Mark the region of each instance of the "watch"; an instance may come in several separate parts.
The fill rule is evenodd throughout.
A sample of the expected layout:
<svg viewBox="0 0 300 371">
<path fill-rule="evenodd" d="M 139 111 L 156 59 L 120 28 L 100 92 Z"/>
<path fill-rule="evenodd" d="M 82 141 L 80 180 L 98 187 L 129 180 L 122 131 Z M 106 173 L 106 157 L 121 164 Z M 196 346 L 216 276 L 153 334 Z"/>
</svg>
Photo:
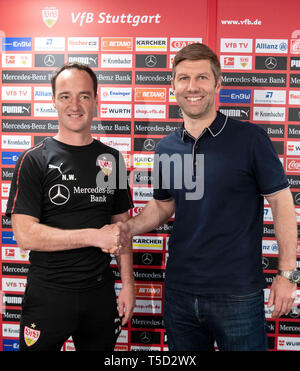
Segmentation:
<svg viewBox="0 0 300 371">
<path fill-rule="evenodd" d="M 295 283 L 299 283 L 300 281 L 300 270 L 296 269 L 297 270 L 288 271 L 278 270 L 278 275 L 282 276 L 288 279 L 290 282 Z"/>
</svg>

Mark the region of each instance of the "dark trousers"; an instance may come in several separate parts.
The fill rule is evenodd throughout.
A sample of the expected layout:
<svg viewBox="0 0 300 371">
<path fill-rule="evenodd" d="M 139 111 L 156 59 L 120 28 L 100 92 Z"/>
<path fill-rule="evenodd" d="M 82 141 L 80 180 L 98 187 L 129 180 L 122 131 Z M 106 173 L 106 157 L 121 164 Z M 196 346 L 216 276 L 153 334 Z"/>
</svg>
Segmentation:
<svg viewBox="0 0 300 371">
<path fill-rule="evenodd" d="M 241 296 L 221 294 L 211 295 L 202 295 L 196 296 L 188 293 L 167 289 L 165 291 L 164 322 L 166 330 L 168 347 L 170 351 L 213 351 L 216 344 L 219 350 L 230 351 L 268 351 L 268 346 L 266 328 L 266 322 L 264 310 L 264 296 L 263 291 Z"/>
<path fill-rule="evenodd" d="M 67 339 L 72 336 L 76 350 L 81 351 L 87 351 L 100 350 L 113 351 L 118 336 L 121 330 L 121 323 L 117 310 L 116 299 L 113 282 L 107 282 L 96 288 L 79 291 L 65 291 L 58 289 L 42 287 L 33 283 L 29 283 L 26 288 L 23 301 L 20 328 L 20 351 L 59 351 Z"/>
</svg>

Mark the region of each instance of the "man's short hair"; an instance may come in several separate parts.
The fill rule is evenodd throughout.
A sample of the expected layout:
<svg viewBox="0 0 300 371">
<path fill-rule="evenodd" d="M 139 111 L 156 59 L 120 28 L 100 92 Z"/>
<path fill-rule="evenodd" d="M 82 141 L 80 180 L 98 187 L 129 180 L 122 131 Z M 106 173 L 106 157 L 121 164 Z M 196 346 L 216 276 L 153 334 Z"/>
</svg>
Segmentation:
<svg viewBox="0 0 300 371">
<path fill-rule="evenodd" d="M 176 71 L 176 66 L 184 60 L 209 60 L 211 64 L 211 68 L 215 78 L 216 85 L 221 76 L 221 68 L 219 60 L 217 56 L 209 47 L 204 44 L 200 43 L 193 43 L 182 48 L 176 55 L 173 62 L 172 71 L 172 78 L 175 79 Z"/>
<path fill-rule="evenodd" d="M 77 69 L 81 71 L 85 71 L 89 74 L 92 79 L 93 83 L 94 96 L 96 97 L 97 95 L 97 88 L 98 84 L 97 77 L 93 70 L 87 65 L 81 63 L 73 62 L 71 63 L 67 63 L 62 65 L 54 71 L 54 72 L 51 78 L 51 83 L 53 96 L 55 96 L 55 88 L 56 80 L 60 73 L 65 70 L 70 69 Z"/>
</svg>

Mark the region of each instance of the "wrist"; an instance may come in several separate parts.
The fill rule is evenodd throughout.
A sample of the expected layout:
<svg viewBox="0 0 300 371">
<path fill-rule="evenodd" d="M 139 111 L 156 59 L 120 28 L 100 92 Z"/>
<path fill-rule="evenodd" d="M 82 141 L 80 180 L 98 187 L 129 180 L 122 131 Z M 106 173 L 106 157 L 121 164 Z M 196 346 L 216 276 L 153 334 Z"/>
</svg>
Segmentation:
<svg viewBox="0 0 300 371">
<path fill-rule="evenodd" d="M 128 225 L 129 232 L 131 236 L 131 238 L 133 238 L 135 234 L 134 227 L 135 226 L 134 217 L 126 221 L 127 227 Z"/>
<path fill-rule="evenodd" d="M 123 281 L 122 279 L 122 287 L 129 286 L 134 286 L 134 278 L 132 277 L 133 278 L 128 278 Z"/>
<path fill-rule="evenodd" d="M 292 283 L 300 283 L 300 270 L 296 269 L 290 270 L 280 270 L 279 268 L 277 275 L 283 277 L 288 280 Z"/>
<path fill-rule="evenodd" d="M 95 246 L 95 242 L 97 239 L 99 243 L 99 238 L 97 238 L 96 233 L 97 230 L 96 229 L 88 228 L 90 229 L 86 229 L 82 230 L 82 237 L 84 241 L 84 245 L 87 246 Z"/>
</svg>

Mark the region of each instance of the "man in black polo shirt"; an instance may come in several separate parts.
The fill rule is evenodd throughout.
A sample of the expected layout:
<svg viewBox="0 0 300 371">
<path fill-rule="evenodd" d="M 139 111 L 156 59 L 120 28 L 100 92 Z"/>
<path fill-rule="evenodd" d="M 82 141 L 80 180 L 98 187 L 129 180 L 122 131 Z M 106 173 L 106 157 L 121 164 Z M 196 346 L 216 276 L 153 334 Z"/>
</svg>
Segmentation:
<svg viewBox="0 0 300 371">
<path fill-rule="evenodd" d="M 223 115 L 215 109 L 215 98 L 221 87 L 220 63 L 216 55 L 204 44 L 192 44 L 179 51 L 174 60 L 172 87 L 184 117 L 184 125 L 160 141 L 156 150 L 154 172 L 154 197 L 139 215 L 127 222 L 133 235 L 144 233 L 167 221 L 175 211 L 174 227 L 169 242 L 169 257 L 167 262 L 165 288 L 164 321 L 170 350 L 213 350 L 215 341 L 220 350 L 267 350 L 267 340 L 263 290 L 266 286 L 262 268 L 262 234 L 265 197 L 271 206 L 279 249 L 278 266 L 279 271 L 273 281 L 268 306 L 274 306 L 273 317 L 289 313 L 295 296 L 299 274 L 296 267 L 297 228 L 293 201 L 282 165 L 265 131 L 258 126 L 247 122 L 239 122 Z"/>
<path fill-rule="evenodd" d="M 48 138 L 21 154 L 16 165 L 7 208 L 7 215 L 12 216 L 12 228 L 19 246 L 30 251 L 30 264 L 24 296 L 20 326 L 20 350 L 41 351 L 49 351 L 60 350 L 64 342 L 72 335 L 76 350 L 113 350 L 122 325 L 131 318 L 134 306 L 134 287 L 130 235 L 126 235 L 120 221 L 124 222 L 129 218 L 128 211 L 132 206 L 132 200 L 127 188 L 127 175 L 124 161 L 117 151 L 94 139 L 91 134 L 91 124 L 97 104 L 97 77 L 89 67 L 81 64 L 65 64 L 54 73 L 52 80 L 53 102 L 58 114 L 59 131 L 55 137 Z M 114 289 L 114 278 L 110 268 L 111 254 L 116 254 L 122 281 L 122 289 L 119 295 L 118 308 Z"/>
</svg>

